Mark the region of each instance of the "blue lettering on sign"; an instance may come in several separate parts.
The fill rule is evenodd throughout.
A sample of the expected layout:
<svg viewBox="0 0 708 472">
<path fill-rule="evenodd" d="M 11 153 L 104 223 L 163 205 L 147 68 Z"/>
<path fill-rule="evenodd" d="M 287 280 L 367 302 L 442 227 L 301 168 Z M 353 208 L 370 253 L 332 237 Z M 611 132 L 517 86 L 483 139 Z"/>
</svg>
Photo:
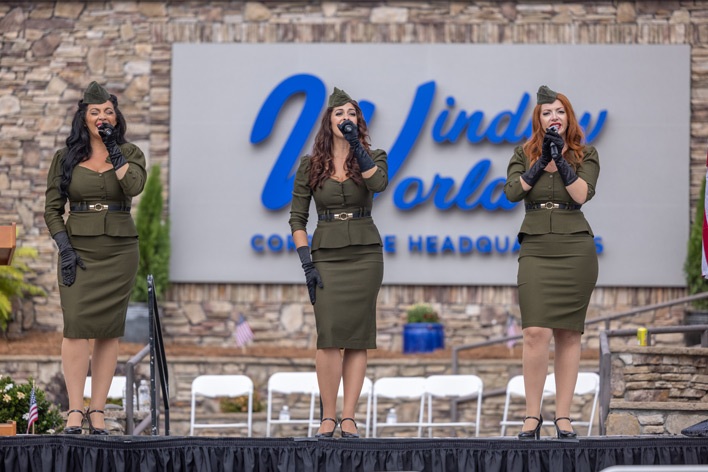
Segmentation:
<svg viewBox="0 0 708 472">
<path fill-rule="evenodd" d="M 304 95 L 303 108 L 268 177 L 261 196 L 263 205 L 269 210 L 279 210 L 290 203 L 294 179 L 293 170 L 305 144 L 317 123 L 319 115 L 326 100 L 326 89 L 322 79 L 310 74 L 296 74 L 284 80 L 274 88 L 261 107 L 254 123 L 250 139 L 252 144 L 261 143 L 270 136 L 280 111 L 290 99 L 298 95 Z M 487 211 L 508 211 L 517 205 L 507 200 L 502 190 L 506 179 L 502 176 L 487 182 L 491 163 L 489 159 L 480 159 L 470 170 L 457 189 L 454 177 L 436 174 L 428 187 L 420 177 L 410 176 L 400 180 L 393 193 L 393 203 L 401 210 L 410 210 L 431 200 L 440 211 L 455 208 L 465 211 L 481 208 Z M 438 114 L 431 131 L 434 142 L 442 144 L 456 143 L 463 134 L 469 143 L 476 144 L 486 140 L 494 144 L 507 143 L 518 143 L 532 135 L 532 122 L 523 127 L 522 120 L 532 106 L 530 94 L 524 93 L 514 109 L 501 111 L 487 122 L 485 113 L 481 110 L 452 112 L 457 102 L 454 97 L 446 97 L 447 108 Z M 388 153 L 389 181 L 393 181 L 419 138 L 431 111 L 436 91 L 436 81 L 429 81 L 418 86 L 406 118 Z M 591 129 L 592 116 L 586 111 L 579 120 L 579 125 L 585 129 L 587 143 L 592 142 L 600 133 L 606 121 L 607 111 L 602 109 Z M 360 101 L 365 120 L 370 123 L 376 108 L 372 102 Z"/>
<path fill-rule="evenodd" d="M 519 252 L 520 245 L 516 236 L 484 235 L 479 236 L 475 239 L 469 236 L 463 235 L 457 237 L 448 235 L 443 236 L 431 235 L 408 235 L 408 252 L 412 254 L 459 254 L 464 255 L 476 253 L 481 254 L 515 254 Z M 285 235 L 273 234 L 267 236 L 263 234 L 255 234 L 251 237 L 250 244 L 253 251 L 259 253 L 271 253 L 292 252 L 296 250 L 292 235 Z M 397 254 L 397 235 L 382 235 L 383 251 L 389 254 Z M 597 255 L 602 254 L 604 250 L 602 237 L 596 235 L 594 239 Z M 311 245 L 312 236 L 308 234 L 308 240 Z"/>
</svg>

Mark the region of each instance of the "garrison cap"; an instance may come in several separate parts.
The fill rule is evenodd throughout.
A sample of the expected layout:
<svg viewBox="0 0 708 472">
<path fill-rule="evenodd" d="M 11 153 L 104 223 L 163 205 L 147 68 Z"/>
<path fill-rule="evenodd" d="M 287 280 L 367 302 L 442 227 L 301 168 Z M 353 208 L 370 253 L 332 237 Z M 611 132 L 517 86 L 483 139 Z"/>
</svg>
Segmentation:
<svg viewBox="0 0 708 472">
<path fill-rule="evenodd" d="M 84 92 L 83 101 L 86 104 L 100 104 L 104 103 L 110 99 L 110 94 L 100 85 L 96 81 L 92 81 Z"/>
<path fill-rule="evenodd" d="M 557 98 L 557 92 L 553 91 L 548 86 L 543 85 L 538 89 L 537 96 L 537 104 L 541 105 L 542 104 L 547 104 L 555 102 Z"/>
<path fill-rule="evenodd" d="M 351 98 L 347 93 L 342 90 L 335 87 L 333 92 L 330 96 L 328 100 L 328 108 L 336 107 L 341 106 L 353 100 Z"/>
</svg>

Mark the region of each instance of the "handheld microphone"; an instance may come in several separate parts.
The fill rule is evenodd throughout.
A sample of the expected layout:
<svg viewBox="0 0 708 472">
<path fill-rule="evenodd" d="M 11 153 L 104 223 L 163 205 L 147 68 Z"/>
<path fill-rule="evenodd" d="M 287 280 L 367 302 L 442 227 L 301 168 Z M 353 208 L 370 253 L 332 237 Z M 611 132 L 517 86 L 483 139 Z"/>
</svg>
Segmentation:
<svg viewBox="0 0 708 472">
<path fill-rule="evenodd" d="M 557 159 L 559 154 L 558 151 L 556 144 L 552 141 L 550 144 L 550 149 L 552 158 L 555 160 Z M 558 133 L 558 126 L 554 125 L 545 130 L 548 132 Z"/>
<path fill-rule="evenodd" d="M 105 122 L 102 122 L 98 127 L 99 130 L 106 136 L 111 136 L 113 132 L 113 130 L 109 127 L 105 126 Z"/>
<path fill-rule="evenodd" d="M 352 124 L 348 123 L 344 125 L 343 130 L 346 133 L 350 133 L 353 129 L 353 128 Z"/>
</svg>

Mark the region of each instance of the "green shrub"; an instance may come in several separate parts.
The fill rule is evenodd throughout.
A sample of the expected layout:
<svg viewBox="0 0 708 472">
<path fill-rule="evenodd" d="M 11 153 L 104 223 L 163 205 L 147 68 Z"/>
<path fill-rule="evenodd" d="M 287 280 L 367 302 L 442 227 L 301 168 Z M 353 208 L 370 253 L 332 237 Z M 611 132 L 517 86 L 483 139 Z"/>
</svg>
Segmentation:
<svg viewBox="0 0 708 472">
<path fill-rule="evenodd" d="M 708 291 L 708 280 L 704 279 L 702 273 L 702 236 L 704 215 L 706 183 L 704 178 L 703 180 L 696 207 L 695 218 L 691 227 L 688 244 L 686 260 L 684 266 L 684 271 L 689 295 L 699 294 Z M 708 299 L 703 299 L 692 303 L 696 309 L 703 310 L 708 309 Z"/>
<path fill-rule="evenodd" d="M 407 323 L 439 323 L 439 318 L 438 313 L 433 309 L 431 305 L 425 304 L 416 304 L 407 310 Z"/>
<path fill-rule="evenodd" d="M 219 401 L 220 403 L 220 411 L 224 413 L 246 413 L 248 410 L 248 398 L 247 394 L 242 396 L 234 397 L 221 397 Z M 264 408 L 258 392 L 254 390 L 252 404 L 253 412 L 261 412 Z"/>
<path fill-rule="evenodd" d="M 154 279 L 155 293 L 159 299 L 166 290 L 169 282 L 169 265 L 170 251 L 169 218 L 163 218 L 163 188 L 160 178 L 160 166 L 152 166 L 136 212 L 136 225 L 139 236 L 139 245 L 140 257 L 136 281 L 132 295 L 132 301 L 143 302 L 148 302 L 147 275 L 152 274 Z"/>
<path fill-rule="evenodd" d="M 27 423 L 30 405 L 29 404 L 32 387 L 31 381 L 23 384 L 16 383 L 10 376 L 0 376 L 0 422 L 4 423 L 11 420 L 16 421 L 17 434 L 24 434 L 27 430 Z M 35 385 L 35 396 L 38 409 L 38 419 L 34 426 L 35 434 L 53 434 L 63 429 L 64 420 L 57 407 L 46 399 L 44 391 Z"/>
<path fill-rule="evenodd" d="M 0 266 L 0 331 L 5 332 L 10 321 L 12 321 L 12 303 L 13 299 L 21 299 L 28 296 L 46 296 L 46 292 L 40 287 L 32 284 L 25 281 L 25 276 L 33 274 L 33 270 L 23 261 L 27 259 L 35 259 L 38 253 L 36 249 L 26 247 L 16 248 L 11 266 Z"/>
</svg>

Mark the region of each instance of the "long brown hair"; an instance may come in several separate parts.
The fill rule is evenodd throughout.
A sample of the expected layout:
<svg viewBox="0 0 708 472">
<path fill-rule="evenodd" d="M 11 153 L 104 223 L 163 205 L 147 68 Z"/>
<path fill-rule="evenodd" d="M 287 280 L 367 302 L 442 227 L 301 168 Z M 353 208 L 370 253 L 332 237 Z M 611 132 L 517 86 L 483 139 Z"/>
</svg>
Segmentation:
<svg viewBox="0 0 708 472">
<path fill-rule="evenodd" d="M 565 137 L 566 145 L 571 152 L 564 156 L 569 163 L 576 169 L 583 160 L 584 140 L 584 133 L 578 122 L 570 101 L 565 95 L 558 93 L 557 98 L 561 103 L 565 109 L 567 117 L 567 125 Z M 537 104 L 533 110 L 532 121 L 532 136 L 523 146 L 523 150 L 531 166 L 540 157 L 542 150 L 542 145 L 545 133 L 545 129 L 541 126 L 541 105 Z"/>
<path fill-rule="evenodd" d="M 316 136 L 310 159 L 309 186 L 313 191 L 317 188 L 321 188 L 325 180 L 331 176 L 334 171 L 332 147 L 333 143 L 333 134 L 331 122 L 331 115 L 334 107 L 328 107 L 322 117 L 319 130 Z M 357 124 L 359 139 L 362 145 L 368 152 L 370 148 L 368 141 L 368 129 L 361 110 L 356 101 L 349 101 L 355 108 L 357 119 Z M 351 179 L 358 185 L 364 184 L 357 160 L 353 156 L 351 149 L 344 165 L 346 176 Z"/>
</svg>

